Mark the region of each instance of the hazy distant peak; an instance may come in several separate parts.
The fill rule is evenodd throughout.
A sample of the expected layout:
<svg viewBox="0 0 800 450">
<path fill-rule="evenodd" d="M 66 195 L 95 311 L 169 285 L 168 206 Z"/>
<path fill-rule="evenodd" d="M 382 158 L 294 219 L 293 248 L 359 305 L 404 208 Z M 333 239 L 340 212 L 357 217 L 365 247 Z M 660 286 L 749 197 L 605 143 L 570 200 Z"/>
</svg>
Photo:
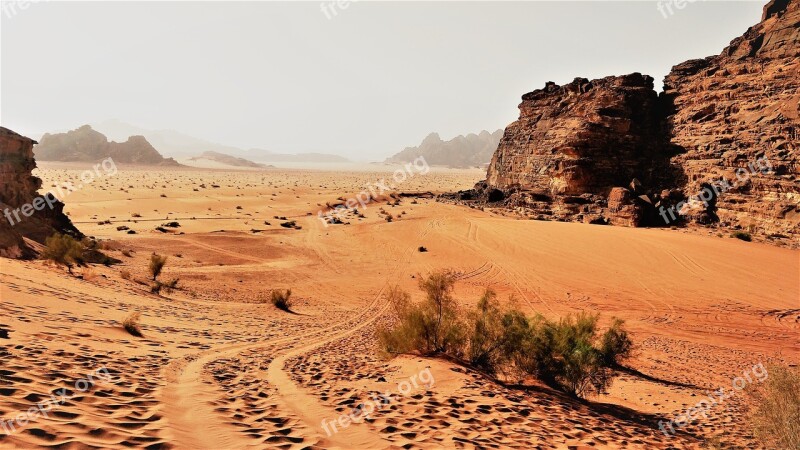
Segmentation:
<svg viewBox="0 0 800 450">
<path fill-rule="evenodd" d="M 484 130 L 477 134 L 473 133 L 457 136 L 448 141 L 443 141 L 438 133 L 434 132 L 425 137 L 419 146 L 406 148 L 385 161 L 393 163 L 411 161 L 421 156 L 425 158 L 428 164 L 452 167 L 474 167 L 488 164 L 502 137 L 503 130 L 498 130 L 493 133 Z"/>
</svg>

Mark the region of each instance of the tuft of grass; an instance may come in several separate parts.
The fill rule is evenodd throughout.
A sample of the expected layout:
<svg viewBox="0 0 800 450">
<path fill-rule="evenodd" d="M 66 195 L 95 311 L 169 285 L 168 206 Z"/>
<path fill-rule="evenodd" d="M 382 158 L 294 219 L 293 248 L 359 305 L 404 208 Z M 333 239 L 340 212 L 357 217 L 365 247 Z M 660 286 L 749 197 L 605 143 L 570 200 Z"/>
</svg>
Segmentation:
<svg viewBox="0 0 800 450">
<path fill-rule="evenodd" d="M 731 237 L 733 237 L 739 239 L 743 241 L 750 242 L 752 241 L 752 237 L 750 233 L 746 232 L 738 231 L 731 233 Z"/>
<path fill-rule="evenodd" d="M 138 312 L 133 312 L 124 319 L 122 324 L 124 329 L 133 336 L 138 337 L 143 337 L 139 323 L 141 314 Z"/>
<path fill-rule="evenodd" d="M 123 270 L 120 271 L 120 277 L 123 279 L 127 280 L 131 280 L 132 276 L 131 272 L 123 269 Z"/>
<path fill-rule="evenodd" d="M 149 264 L 148 269 L 153 281 L 156 281 L 158 277 L 161 273 L 165 265 L 167 260 L 167 256 L 164 256 L 153 253 Z"/>
<path fill-rule="evenodd" d="M 286 291 L 276 290 L 271 291 L 270 296 L 270 301 L 275 307 L 279 309 L 287 312 L 291 312 L 292 300 L 290 299 L 291 295 L 291 290 L 287 289 Z"/>
<path fill-rule="evenodd" d="M 781 366 L 772 365 L 767 368 L 767 379 L 749 393 L 755 404 L 748 416 L 749 421 L 758 440 L 767 448 L 800 449 L 800 369 Z"/>
</svg>

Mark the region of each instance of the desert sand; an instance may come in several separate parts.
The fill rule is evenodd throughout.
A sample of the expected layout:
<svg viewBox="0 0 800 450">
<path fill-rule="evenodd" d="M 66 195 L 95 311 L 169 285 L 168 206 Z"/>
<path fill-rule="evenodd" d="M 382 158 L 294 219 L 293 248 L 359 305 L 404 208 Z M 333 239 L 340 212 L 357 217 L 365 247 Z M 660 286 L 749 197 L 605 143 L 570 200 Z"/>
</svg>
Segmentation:
<svg viewBox="0 0 800 450">
<path fill-rule="evenodd" d="M 0 329 L 8 331 L 8 339 L 0 339 L 0 418 L 13 418 L 62 388 L 70 389 L 69 398 L 9 433 L 0 428 L 0 448 L 183 448 L 188 449 L 315 448 L 699 448 L 706 438 L 749 448 L 756 445 L 742 419 L 747 397 L 738 394 L 713 408 L 707 416 L 669 436 L 658 430 L 657 421 L 675 416 L 758 363 L 778 362 L 793 365 L 800 363 L 800 251 L 691 230 L 641 229 L 515 219 L 498 211 L 472 209 L 425 198 L 402 198 L 398 207 L 380 201 L 359 210 L 365 218 L 349 217 L 349 224 L 324 226 L 316 212 L 341 197 L 346 199 L 391 173 L 380 166 L 371 171 L 161 169 L 122 167 L 116 175 L 100 178 L 65 197 L 66 211 L 81 232 L 108 242 L 106 253 L 122 261 L 121 265 L 77 268 L 74 276 L 45 261 L 0 260 Z M 448 361 L 409 356 L 386 360 L 380 356 L 374 332 L 392 318 L 383 292 L 396 284 L 421 299 L 416 279 L 438 268 L 457 271 L 456 296 L 464 306 L 472 306 L 487 285 L 528 313 L 555 318 L 577 311 L 600 312 L 604 324 L 615 316 L 624 319 L 636 345 L 635 356 L 607 394 L 579 401 L 544 386 L 521 389 L 507 388 Z M 450 192 L 468 188 L 485 175 L 481 170 L 433 170 L 397 185 L 400 192 Z M 325 426 L 378 393 L 395 392 L 424 371 L 436 381 L 411 387 L 365 420 L 328 433 Z M 152 252 L 169 256 L 162 278 L 180 278 L 179 290 L 159 296 L 149 292 L 147 265 Z M 43 178 L 45 188 L 77 177 L 83 166 L 41 163 L 35 174 Z M 296 299 L 293 315 L 258 301 L 272 289 L 291 289 Z M 132 337 L 120 322 L 133 311 L 141 312 L 142 338 Z M 100 369 L 107 369 L 108 379 L 97 379 L 83 391 L 75 383 Z M 175 220 L 180 227 L 155 228 Z M 300 229 L 280 226 L 294 220 Z M 381 209 L 394 216 L 388 223 Z"/>
</svg>

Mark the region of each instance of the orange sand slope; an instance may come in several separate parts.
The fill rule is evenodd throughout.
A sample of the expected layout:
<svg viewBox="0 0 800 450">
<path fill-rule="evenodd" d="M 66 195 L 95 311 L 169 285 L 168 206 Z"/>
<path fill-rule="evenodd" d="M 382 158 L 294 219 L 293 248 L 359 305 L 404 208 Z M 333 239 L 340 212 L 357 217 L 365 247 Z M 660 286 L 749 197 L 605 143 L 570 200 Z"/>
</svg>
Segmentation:
<svg viewBox="0 0 800 450">
<path fill-rule="evenodd" d="M 746 397 L 738 395 L 717 406 L 704 418 L 668 437 L 657 428 L 658 419 L 669 419 L 760 362 L 800 363 L 800 251 L 685 232 L 518 220 L 425 199 L 402 198 L 400 205 L 371 204 L 347 225 L 324 226 L 315 214 L 323 206 L 351 196 L 388 173 L 279 170 L 241 172 L 189 169 L 176 171 L 124 169 L 69 194 L 66 210 L 84 233 L 116 241 L 108 254 L 124 261 L 120 266 L 76 269 L 82 280 L 43 262 L 0 261 L 0 330 L 8 330 L 8 339 L 0 338 L 0 418 L 9 420 L 51 397 L 60 401 L 28 416 L 29 423 L 0 426 L 0 448 L 56 447 L 61 448 L 455 448 L 698 448 L 706 437 L 750 447 L 755 445 L 742 419 Z M 605 323 L 613 316 L 624 318 L 638 348 L 635 357 L 607 394 L 581 403 L 542 386 L 525 391 L 503 388 L 448 362 L 412 357 L 382 360 L 376 347 L 375 330 L 392 319 L 383 292 L 396 283 L 420 299 L 416 276 L 444 267 L 460 273 L 455 296 L 470 307 L 485 287 L 493 287 L 504 300 L 513 297 L 520 308 L 554 318 L 574 311 L 598 311 Z M 448 191 L 467 188 L 482 176 L 479 171 L 434 171 L 405 180 L 399 191 Z M 179 278 L 182 289 L 160 297 L 149 292 L 146 266 L 152 251 L 170 256 L 162 279 Z M 257 300 L 272 288 L 291 288 L 297 299 L 292 315 Z M 339 419 L 360 405 L 372 404 L 379 395 L 393 394 L 360 424 Z M 79 171 L 57 165 L 38 170 L 47 187 L 78 175 Z M 140 311 L 144 338 L 135 338 L 120 328 L 123 317 Z M 154 228 L 175 220 L 181 226 L 158 231 Z M 292 219 L 301 230 L 279 226 Z M 380 208 L 394 217 L 388 223 Z"/>
</svg>

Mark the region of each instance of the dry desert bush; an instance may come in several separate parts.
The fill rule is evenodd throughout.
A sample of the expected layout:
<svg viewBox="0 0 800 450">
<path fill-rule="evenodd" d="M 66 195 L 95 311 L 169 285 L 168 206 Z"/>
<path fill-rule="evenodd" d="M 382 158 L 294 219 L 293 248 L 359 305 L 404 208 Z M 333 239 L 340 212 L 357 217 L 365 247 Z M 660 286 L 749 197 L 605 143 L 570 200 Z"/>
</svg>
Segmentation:
<svg viewBox="0 0 800 450">
<path fill-rule="evenodd" d="M 278 290 L 272 290 L 270 294 L 270 302 L 277 308 L 286 312 L 290 312 L 292 304 L 291 295 L 291 290 L 287 289 L 286 291 Z"/>
<path fill-rule="evenodd" d="M 773 365 L 767 369 L 768 378 L 750 393 L 754 401 L 754 406 L 748 415 L 755 434 L 766 448 L 800 449 L 800 369 Z"/>
<path fill-rule="evenodd" d="M 604 392 L 611 383 L 616 366 L 630 356 L 633 345 L 621 321 L 616 319 L 602 335 L 598 326 L 598 315 L 583 313 L 567 316 L 557 321 L 549 320 L 540 315 L 529 317 L 517 309 L 500 305 L 494 292 L 488 288 L 473 310 L 462 315 L 452 296 L 455 277 L 447 272 L 435 272 L 419 280 L 420 289 L 426 294 L 425 301 L 414 303 L 409 294 L 395 287 L 387 291 L 388 300 L 394 307 L 398 320 L 394 327 L 381 330 L 378 335 L 383 350 L 389 354 L 413 353 L 431 356 L 446 356 L 492 376 L 502 374 L 506 376 L 534 376 L 543 382 L 573 395 L 583 397 L 589 394 Z"/>
<path fill-rule="evenodd" d="M 123 328 L 130 334 L 136 337 L 143 337 L 139 323 L 141 314 L 138 312 L 133 312 L 126 317 L 123 321 Z"/>
<path fill-rule="evenodd" d="M 167 256 L 164 256 L 153 253 L 149 264 L 148 269 L 153 281 L 156 281 L 158 276 L 160 275 L 165 265 L 167 260 Z"/>
</svg>

